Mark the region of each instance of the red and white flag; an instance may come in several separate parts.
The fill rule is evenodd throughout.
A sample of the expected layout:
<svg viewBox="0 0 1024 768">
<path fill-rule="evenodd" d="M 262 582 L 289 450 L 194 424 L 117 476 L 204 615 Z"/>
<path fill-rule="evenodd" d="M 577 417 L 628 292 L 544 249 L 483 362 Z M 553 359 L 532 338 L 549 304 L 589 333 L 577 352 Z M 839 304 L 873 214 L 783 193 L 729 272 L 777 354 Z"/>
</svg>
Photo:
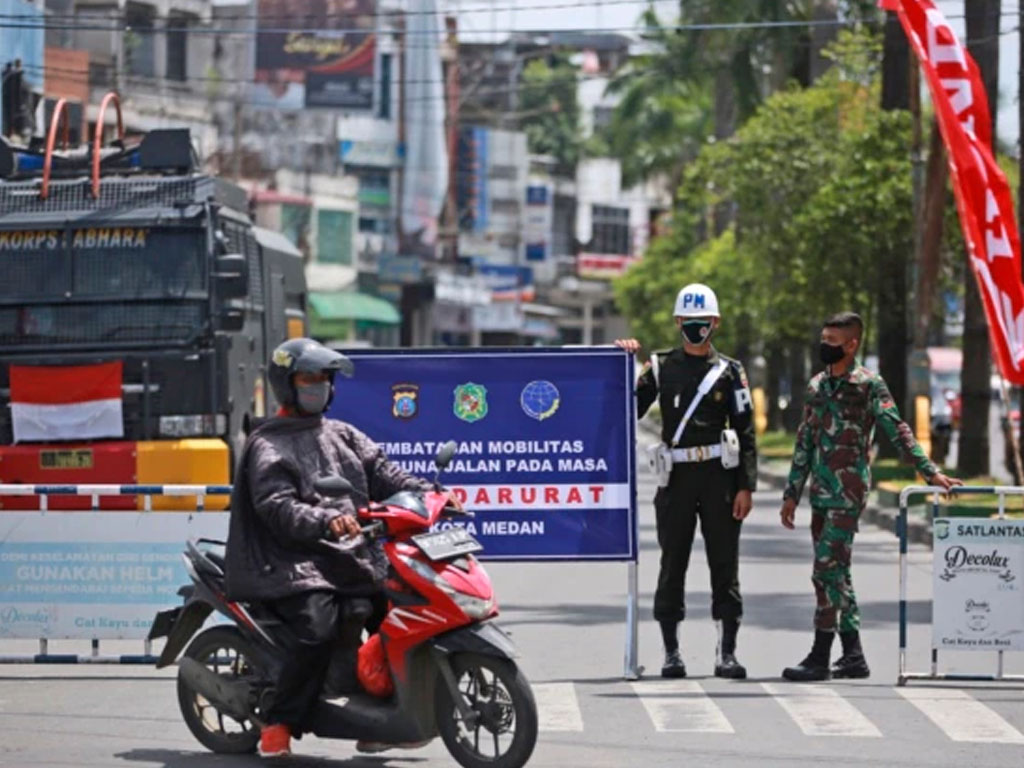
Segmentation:
<svg viewBox="0 0 1024 768">
<path fill-rule="evenodd" d="M 120 438 L 124 436 L 122 401 L 122 362 L 80 366 L 10 366 L 11 405 L 14 441 L 77 440 L 99 438 Z"/>
<path fill-rule="evenodd" d="M 985 309 L 994 355 L 1003 378 L 1013 384 L 1024 385 L 1024 285 L 1021 280 L 1021 252 L 1012 194 L 1007 181 L 993 154 L 989 106 L 985 89 L 976 63 L 957 38 L 946 19 L 930 0 L 881 0 L 880 6 L 897 14 L 926 76 L 949 159 L 949 167 L 962 228 L 968 248 L 968 259 L 979 286 Z"/>
</svg>

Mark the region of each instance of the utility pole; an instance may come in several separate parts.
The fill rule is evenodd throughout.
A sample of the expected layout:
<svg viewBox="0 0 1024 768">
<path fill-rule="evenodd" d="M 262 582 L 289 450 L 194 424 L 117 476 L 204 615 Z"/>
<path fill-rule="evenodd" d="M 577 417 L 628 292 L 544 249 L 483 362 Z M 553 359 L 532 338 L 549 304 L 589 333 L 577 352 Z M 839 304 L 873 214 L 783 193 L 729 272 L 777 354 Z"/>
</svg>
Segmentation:
<svg viewBox="0 0 1024 768">
<path fill-rule="evenodd" d="M 963 343 L 963 365 L 961 375 L 962 423 L 958 449 L 958 473 L 966 478 L 989 474 L 990 464 L 989 424 L 991 401 L 990 388 L 991 354 L 987 323 L 981 298 L 973 270 L 967 267 L 964 274 L 965 297 Z M 993 150 L 996 144 L 996 129 L 998 105 L 998 64 L 1000 0 L 965 0 L 964 5 L 968 49 L 978 66 L 989 101 Z"/>
</svg>

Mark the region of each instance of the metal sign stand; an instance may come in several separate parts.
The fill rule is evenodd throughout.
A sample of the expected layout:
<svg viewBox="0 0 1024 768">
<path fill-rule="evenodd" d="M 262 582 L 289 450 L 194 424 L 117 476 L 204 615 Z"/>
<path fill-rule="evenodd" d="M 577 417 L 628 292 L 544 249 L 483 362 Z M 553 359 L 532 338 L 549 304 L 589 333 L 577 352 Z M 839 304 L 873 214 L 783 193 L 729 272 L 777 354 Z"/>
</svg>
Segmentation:
<svg viewBox="0 0 1024 768">
<path fill-rule="evenodd" d="M 933 647 L 929 672 L 912 672 L 907 670 L 907 627 L 908 621 L 907 598 L 908 572 L 908 502 L 912 496 L 932 494 L 932 503 L 930 513 L 933 524 L 940 511 L 939 498 L 945 491 L 941 488 L 933 486 L 908 486 L 901 492 L 897 532 L 899 539 L 899 656 L 897 685 L 902 687 L 910 680 L 1008 681 L 1024 681 L 1024 675 L 1004 675 L 1004 650 L 997 651 L 997 668 L 994 675 L 940 673 L 938 662 L 938 649 Z M 1024 496 L 1024 486 L 965 486 L 956 488 L 952 495 L 997 495 L 999 499 L 998 518 L 1004 520 L 1006 495 Z"/>
</svg>

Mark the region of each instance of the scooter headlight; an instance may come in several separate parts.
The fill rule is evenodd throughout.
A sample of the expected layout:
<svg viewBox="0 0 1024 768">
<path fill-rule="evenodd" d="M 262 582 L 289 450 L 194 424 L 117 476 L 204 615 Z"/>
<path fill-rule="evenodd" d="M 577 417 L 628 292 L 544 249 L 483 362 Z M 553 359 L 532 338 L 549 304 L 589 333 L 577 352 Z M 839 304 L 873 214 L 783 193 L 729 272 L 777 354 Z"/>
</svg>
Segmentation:
<svg viewBox="0 0 1024 768">
<path fill-rule="evenodd" d="M 402 557 L 402 561 L 407 565 L 418 575 L 427 580 L 434 586 L 446 594 L 472 619 L 481 620 L 491 615 L 495 605 L 493 598 L 485 599 L 459 592 L 428 565 L 417 559 Z"/>
<path fill-rule="evenodd" d="M 453 595 L 454 602 L 472 619 L 481 620 L 486 618 L 492 614 L 495 604 L 493 598 L 488 599 L 484 599 L 464 594 L 456 591 Z"/>
</svg>

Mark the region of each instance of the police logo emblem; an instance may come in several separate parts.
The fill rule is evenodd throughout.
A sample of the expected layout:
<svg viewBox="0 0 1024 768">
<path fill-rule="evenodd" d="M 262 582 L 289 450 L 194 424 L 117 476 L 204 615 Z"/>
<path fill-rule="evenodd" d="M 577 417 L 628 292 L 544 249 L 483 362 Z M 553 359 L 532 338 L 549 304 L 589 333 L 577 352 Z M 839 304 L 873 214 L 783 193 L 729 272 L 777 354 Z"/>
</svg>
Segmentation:
<svg viewBox="0 0 1024 768">
<path fill-rule="evenodd" d="M 453 411 L 456 417 L 470 423 L 483 419 L 488 414 L 488 406 L 486 397 L 487 391 L 484 386 L 470 382 L 457 386 L 454 391 L 454 400 Z"/>
<path fill-rule="evenodd" d="M 949 537 L 949 522 L 946 520 L 940 520 L 935 523 L 935 527 L 934 529 L 936 538 L 942 540 Z"/>
<path fill-rule="evenodd" d="M 724 394 L 719 390 L 714 391 L 713 400 L 716 402 L 721 402 L 724 398 Z"/>
<path fill-rule="evenodd" d="M 392 413 L 395 418 L 407 420 L 415 417 L 418 413 L 418 394 L 419 386 L 412 384 L 404 384 L 397 384 L 392 387 L 393 395 Z"/>
</svg>

